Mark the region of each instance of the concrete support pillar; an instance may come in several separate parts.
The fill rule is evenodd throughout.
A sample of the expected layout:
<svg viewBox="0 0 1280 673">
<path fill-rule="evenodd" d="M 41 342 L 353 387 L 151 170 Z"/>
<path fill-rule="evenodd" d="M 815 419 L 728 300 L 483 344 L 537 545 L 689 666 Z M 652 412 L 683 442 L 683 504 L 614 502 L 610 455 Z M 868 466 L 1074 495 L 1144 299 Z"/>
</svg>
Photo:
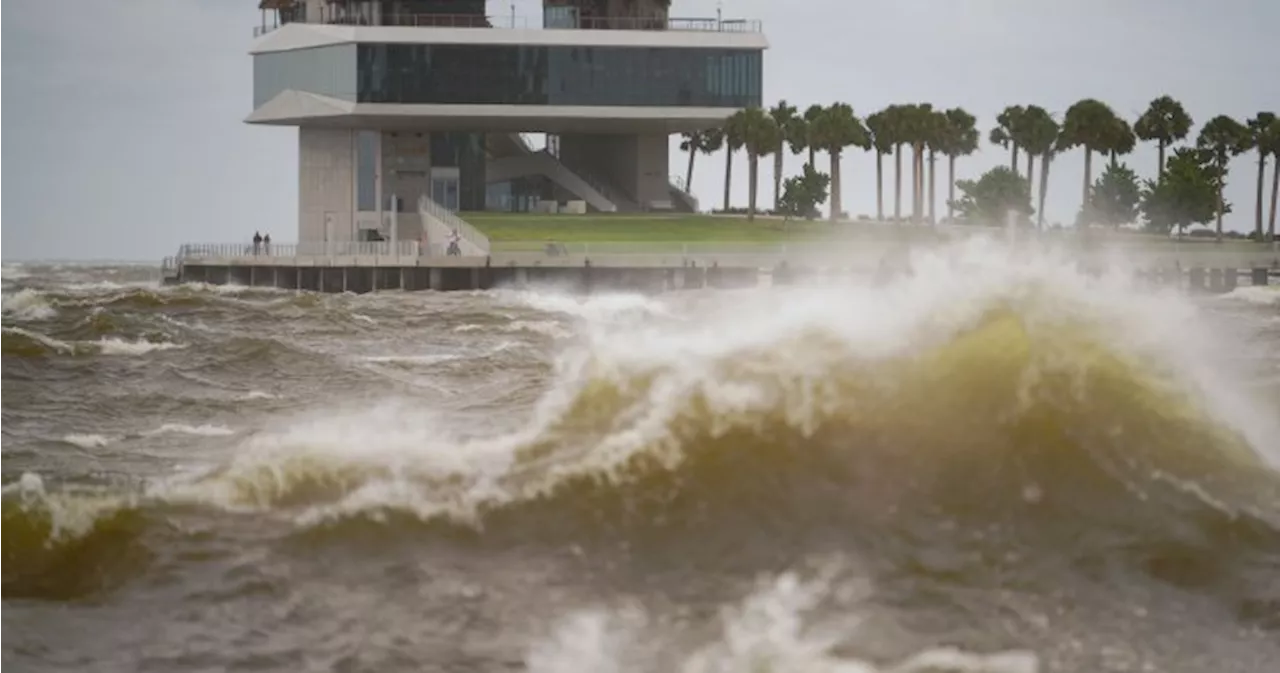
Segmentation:
<svg viewBox="0 0 1280 673">
<path fill-rule="evenodd" d="M 1251 285 L 1256 286 L 1267 286 L 1269 281 L 1268 274 L 1268 270 L 1264 267 L 1255 267 L 1250 270 Z"/>
<path fill-rule="evenodd" d="M 1220 293 L 1224 291 L 1223 270 L 1218 268 L 1209 269 L 1209 291 L 1215 293 Z"/>
<path fill-rule="evenodd" d="M 1228 268 L 1223 270 L 1223 291 L 1230 292 L 1236 288 L 1238 283 L 1238 270 L 1235 268 Z"/>
<path fill-rule="evenodd" d="M 1205 289 L 1205 269 L 1198 267 L 1194 267 L 1188 270 L 1188 291 L 1195 293 L 1203 292 Z"/>
<path fill-rule="evenodd" d="M 443 280 L 443 269 L 439 268 L 432 268 L 429 270 L 428 283 L 428 289 L 439 291 L 442 290 Z"/>
</svg>

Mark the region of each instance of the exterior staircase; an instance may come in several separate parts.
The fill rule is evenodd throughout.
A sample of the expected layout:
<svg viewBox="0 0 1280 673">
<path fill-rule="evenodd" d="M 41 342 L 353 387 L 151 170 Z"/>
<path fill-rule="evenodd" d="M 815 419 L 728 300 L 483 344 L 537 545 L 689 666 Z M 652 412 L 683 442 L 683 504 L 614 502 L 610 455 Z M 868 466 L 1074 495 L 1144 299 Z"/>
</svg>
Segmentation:
<svg viewBox="0 0 1280 673">
<path fill-rule="evenodd" d="M 473 226 L 435 201 L 424 195 L 419 200 L 419 213 L 422 220 L 422 227 L 426 239 L 421 248 L 421 254 L 428 256 L 446 256 L 450 238 L 453 232 L 457 231 L 460 239 L 459 244 L 461 256 L 488 257 L 491 246 L 488 237 Z"/>
</svg>

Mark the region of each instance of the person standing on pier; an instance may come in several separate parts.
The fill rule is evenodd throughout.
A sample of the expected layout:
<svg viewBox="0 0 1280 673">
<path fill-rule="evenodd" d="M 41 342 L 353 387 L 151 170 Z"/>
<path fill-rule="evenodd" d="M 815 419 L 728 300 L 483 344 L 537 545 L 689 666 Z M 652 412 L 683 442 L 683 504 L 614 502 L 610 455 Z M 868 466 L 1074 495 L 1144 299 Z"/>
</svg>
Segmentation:
<svg viewBox="0 0 1280 673">
<path fill-rule="evenodd" d="M 259 254 L 262 241 L 263 240 L 260 232 L 255 231 L 255 234 L 253 238 L 253 253 L 255 256 Z"/>
<path fill-rule="evenodd" d="M 270 250 L 271 238 L 268 232 L 262 239 L 264 254 L 270 257 L 271 253 Z"/>
</svg>

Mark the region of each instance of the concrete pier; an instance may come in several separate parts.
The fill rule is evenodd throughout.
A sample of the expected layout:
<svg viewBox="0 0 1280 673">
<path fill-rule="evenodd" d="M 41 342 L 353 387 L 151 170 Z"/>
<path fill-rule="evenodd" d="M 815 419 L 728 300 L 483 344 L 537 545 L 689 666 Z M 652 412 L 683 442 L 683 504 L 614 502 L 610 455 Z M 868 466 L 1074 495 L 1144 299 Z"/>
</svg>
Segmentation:
<svg viewBox="0 0 1280 673">
<path fill-rule="evenodd" d="M 858 278 L 876 278 L 881 271 L 851 266 L 807 267 L 781 263 L 773 267 L 685 264 L 681 266 L 598 266 L 585 261 L 579 266 L 456 265 L 304 266 L 277 264 L 238 264 L 231 262 L 190 261 L 182 264 L 167 282 L 265 287 L 327 293 L 395 291 L 471 291 L 507 287 L 547 287 L 578 293 L 625 291 L 652 293 L 706 288 L 742 289 L 765 285 L 836 284 Z M 1280 268 L 1211 268 L 1193 267 L 1186 269 L 1166 268 L 1134 271 L 1136 279 L 1147 287 L 1178 287 L 1194 294 L 1217 294 L 1229 292 L 1242 285 L 1261 286 L 1280 284 Z"/>
<path fill-rule="evenodd" d="M 383 291 L 471 291 L 507 287 L 549 287 L 580 293 L 623 291 L 654 293 L 710 287 L 726 289 L 754 287 L 760 283 L 761 273 L 757 267 L 711 266 L 654 267 L 594 266 L 586 263 L 581 266 L 361 266 L 292 266 L 272 264 L 245 265 L 191 261 L 181 265 L 175 275 L 165 280 L 171 283 L 200 283 L 288 289 L 326 293 L 363 293 Z"/>
</svg>

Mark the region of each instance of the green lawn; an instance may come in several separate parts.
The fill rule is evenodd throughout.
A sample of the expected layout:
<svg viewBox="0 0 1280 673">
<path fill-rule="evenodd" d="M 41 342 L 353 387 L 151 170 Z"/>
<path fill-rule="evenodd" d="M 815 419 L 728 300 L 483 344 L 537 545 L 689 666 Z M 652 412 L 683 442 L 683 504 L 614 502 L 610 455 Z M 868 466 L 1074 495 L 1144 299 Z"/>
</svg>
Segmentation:
<svg viewBox="0 0 1280 673">
<path fill-rule="evenodd" d="M 763 216 L 750 223 L 745 217 L 678 214 L 594 214 L 577 215 L 481 212 L 463 212 L 460 216 L 487 235 L 496 244 L 508 249 L 513 244 L 529 244 L 530 249 L 540 249 L 546 242 L 553 241 L 570 245 L 582 243 L 718 243 L 765 244 L 789 242 L 890 237 L 908 239 L 938 237 L 940 232 L 924 226 L 898 226 L 858 221 L 833 224 L 827 221 L 783 220 Z M 1099 242 L 1143 242 L 1174 244 L 1172 240 L 1162 236 L 1136 232 L 1094 230 L 1089 234 Z M 1210 238 L 1183 238 L 1183 246 L 1213 246 L 1216 242 Z M 1227 239 L 1221 245 L 1252 250 L 1259 245 L 1248 241 Z M 1046 233 L 1051 237 L 1076 237 L 1074 230 Z"/>
<path fill-rule="evenodd" d="M 566 215 L 476 212 L 460 214 L 463 219 L 475 226 L 496 242 L 503 241 L 612 242 L 775 242 L 831 236 L 833 228 L 830 224 L 821 222 L 788 221 L 785 231 L 780 220 L 762 218 L 750 223 L 744 218 L 698 215 L 604 215 L 600 214 Z"/>
</svg>

